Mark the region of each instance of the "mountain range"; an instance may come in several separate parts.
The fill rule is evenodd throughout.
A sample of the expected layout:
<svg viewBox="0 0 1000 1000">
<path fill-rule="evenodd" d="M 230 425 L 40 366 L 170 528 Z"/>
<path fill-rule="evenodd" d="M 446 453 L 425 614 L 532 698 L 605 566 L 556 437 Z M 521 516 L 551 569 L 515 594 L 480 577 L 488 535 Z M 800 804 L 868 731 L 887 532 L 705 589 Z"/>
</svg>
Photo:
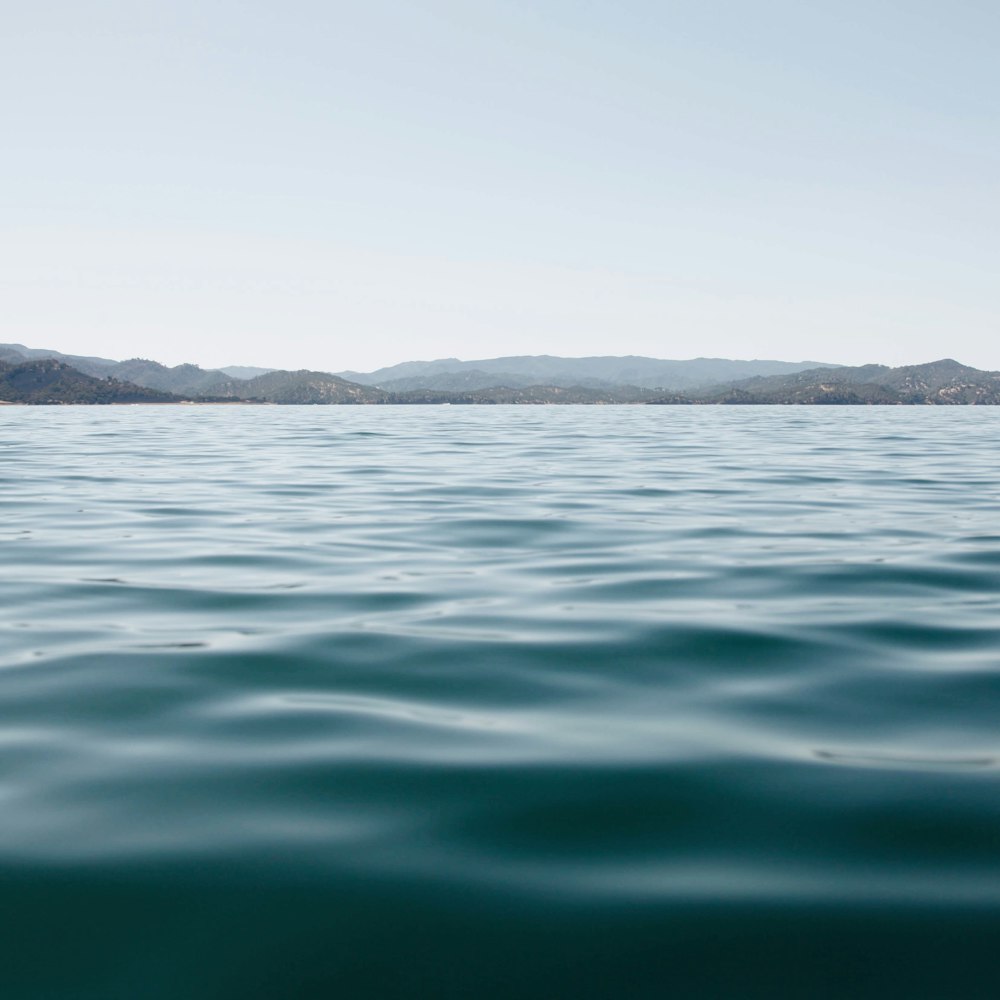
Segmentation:
<svg viewBox="0 0 1000 1000">
<path fill-rule="evenodd" d="M 966 366 L 952 359 L 943 359 L 932 363 L 894 368 L 874 364 L 862 366 L 815 370 L 739 381 L 729 386 L 706 389 L 692 398 L 692 402 L 735 404 L 834 404 L 846 405 L 871 404 L 1000 405 L 1000 372 L 988 372 Z"/>
<path fill-rule="evenodd" d="M 84 373 L 56 359 L 40 358 L 16 364 L 0 359 L 0 403 L 60 404 L 159 403 L 172 403 L 181 401 L 178 396 L 113 378 L 98 378 Z"/>
<path fill-rule="evenodd" d="M 515 388 L 539 385 L 604 389 L 620 386 L 639 388 L 680 390 L 730 382 L 741 379 L 791 373 L 825 366 L 818 362 L 806 361 L 797 363 L 766 360 L 735 361 L 726 359 L 700 358 L 689 360 L 667 360 L 638 356 L 608 356 L 569 358 L 542 355 L 538 356 L 517 356 L 467 361 L 452 358 L 433 361 L 410 361 L 368 373 L 345 371 L 336 373 L 347 380 L 396 392 L 420 390 L 471 391 L 484 388 L 503 387 Z"/>
<path fill-rule="evenodd" d="M 582 387 L 605 390 L 622 387 L 676 390 L 729 383 L 737 379 L 792 373 L 821 366 L 818 362 L 746 361 L 700 358 L 681 362 L 634 356 L 570 358 L 547 356 L 519 356 L 465 362 L 454 359 L 408 362 L 367 373 L 347 371 L 334 373 L 343 382 L 373 387 L 392 393 L 433 390 L 465 392 L 491 388 L 522 388 L 541 385 L 569 388 Z M 19 344 L 0 344 L 0 360 L 19 362 L 46 358 L 59 360 L 84 373 L 101 379 L 110 376 L 144 386 L 178 394 L 241 395 L 241 384 L 276 373 L 274 369 L 231 366 L 220 369 L 203 369 L 190 363 L 171 367 L 146 359 L 115 361 L 99 357 L 70 355 L 51 350 L 29 348 Z M 303 383 L 332 373 L 295 372 Z M 254 385 L 267 393 L 270 382 Z"/>
<path fill-rule="evenodd" d="M 843 366 L 767 361 L 734 361 L 723 359 L 672 361 L 638 357 L 559 358 L 550 356 L 501 358 L 470 361 L 409 362 L 369 373 L 273 370 L 240 366 L 208 370 L 189 363 L 170 367 L 145 359 L 118 361 L 92 356 L 77 356 L 15 344 L 0 344 L 0 403 L 215 402 L 293 404 L 491 404 L 514 403 L 797 404 L 853 405 L 866 404 L 1000 405 L 1000 373 L 981 371 L 948 359 L 921 365 L 892 368 L 883 365 Z"/>
</svg>

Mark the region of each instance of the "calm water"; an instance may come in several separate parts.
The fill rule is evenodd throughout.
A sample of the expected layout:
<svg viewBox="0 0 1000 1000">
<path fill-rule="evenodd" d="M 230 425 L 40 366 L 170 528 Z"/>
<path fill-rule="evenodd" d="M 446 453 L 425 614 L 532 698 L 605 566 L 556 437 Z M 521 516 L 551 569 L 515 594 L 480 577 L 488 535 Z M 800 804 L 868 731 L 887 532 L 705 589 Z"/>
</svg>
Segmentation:
<svg viewBox="0 0 1000 1000">
<path fill-rule="evenodd" d="M 997 997 L 1000 978 L 1000 409 L 619 407 L 39 408 L 0 408 L 0 990 L 3 997 L 90 1000 L 317 997 Z"/>
</svg>

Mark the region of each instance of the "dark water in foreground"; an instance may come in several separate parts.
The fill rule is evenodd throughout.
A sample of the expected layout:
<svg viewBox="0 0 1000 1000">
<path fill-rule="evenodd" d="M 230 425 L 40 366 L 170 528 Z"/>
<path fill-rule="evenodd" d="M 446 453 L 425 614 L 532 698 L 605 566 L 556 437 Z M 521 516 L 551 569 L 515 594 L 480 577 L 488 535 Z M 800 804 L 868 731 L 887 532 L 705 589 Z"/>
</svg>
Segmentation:
<svg viewBox="0 0 1000 1000">
<path fill-rule="evenodd" d="M 20 998 L 533 997 L 996 997 L 1000 988 L 1000 410 L 969 408 L 250 408 L 7 408 L 0 422 L 0 996 Z"/>
</svg>

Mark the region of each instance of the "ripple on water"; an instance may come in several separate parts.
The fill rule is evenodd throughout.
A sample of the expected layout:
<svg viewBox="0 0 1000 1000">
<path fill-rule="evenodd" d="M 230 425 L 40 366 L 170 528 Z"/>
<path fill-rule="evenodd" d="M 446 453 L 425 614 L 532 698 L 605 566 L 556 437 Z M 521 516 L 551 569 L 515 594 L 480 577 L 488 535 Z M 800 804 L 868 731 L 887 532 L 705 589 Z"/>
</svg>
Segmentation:
<svg viewBox="0 0 1000 1000">
<path fill-rule="evenodd" d="M 0 979 L 10 997 L 490 996 L 997 996 L 994 950 L 1000 923 L 998 672 L 1000 554 L 997 419 L 991 410 L 764 408 L 6 408 L 0 414 L 4 453 L 0 593 L 0 865 L 7 899 L 0 926 L 17 960 Z"/>
</svg>

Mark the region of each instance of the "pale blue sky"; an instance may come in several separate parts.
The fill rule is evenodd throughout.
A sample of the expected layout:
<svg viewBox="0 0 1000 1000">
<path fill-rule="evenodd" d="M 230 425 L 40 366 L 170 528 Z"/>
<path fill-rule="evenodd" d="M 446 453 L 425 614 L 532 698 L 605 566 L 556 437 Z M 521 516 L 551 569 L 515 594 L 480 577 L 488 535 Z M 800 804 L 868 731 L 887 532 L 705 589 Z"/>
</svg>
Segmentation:
<svg viewBox="0 0 1000 1000">
<path fill-rule="evenodd" d="M 5 4 L 0 45 L 3 154 L 0 158 L 0 340 L 117 357 L 361 370 L 414 358 L 532 353 L 755 357 L 908 363 L 946 356 L 1000 370 L 1000 4 L 993 0 L 825 0 L 429 2 L 274 0 L 34 0 Z"/>
</svg>

